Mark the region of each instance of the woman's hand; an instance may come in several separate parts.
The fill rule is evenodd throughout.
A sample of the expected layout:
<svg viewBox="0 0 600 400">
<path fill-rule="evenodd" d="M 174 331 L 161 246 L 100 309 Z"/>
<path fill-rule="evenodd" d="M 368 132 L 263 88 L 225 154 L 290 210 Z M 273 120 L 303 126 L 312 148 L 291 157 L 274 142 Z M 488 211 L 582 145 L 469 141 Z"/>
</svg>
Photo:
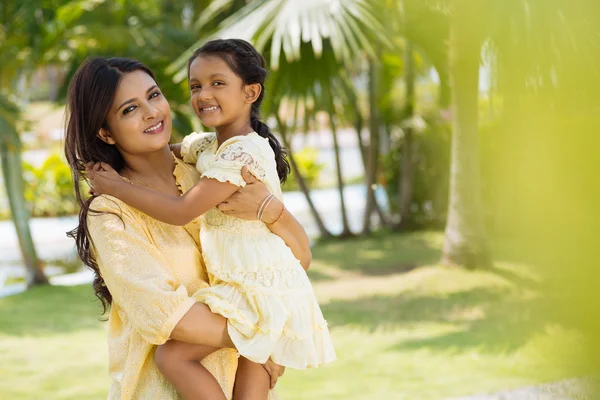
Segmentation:
<svg viewBox="0 0 600 400">
<path fill-rule="evenodd" d="M 95 163 L 89 162 L 86 167 L 86 172 L 90 185 L 90 194 L 97 196 L 104 194 L 111 194 L 116 186 L 124 182 L 121 177 L 109 164 L 101 162 Z"/>
<path fill-rule="evenodd" d="M 263 202 L 271 193 L 264 183 L 259 181 L 244 167 L 242 170 L 242 176 L 247 183 L 245 187 L 241 188 L 226 200 L 216 207 L 225 214 L 247 220 L 256 220 L 259 208 Z"/>
<path fill-rule="evenodd" d="M 262 364 L 263 368 L 266 370 L 270 377 L 270 387 L 272 390 L 275 386 L 279 377 L 283 375 L 285 371 L 285 367 L 282 366 L 275 363 L 270 359 L 264 364 Z"/>
</svg>

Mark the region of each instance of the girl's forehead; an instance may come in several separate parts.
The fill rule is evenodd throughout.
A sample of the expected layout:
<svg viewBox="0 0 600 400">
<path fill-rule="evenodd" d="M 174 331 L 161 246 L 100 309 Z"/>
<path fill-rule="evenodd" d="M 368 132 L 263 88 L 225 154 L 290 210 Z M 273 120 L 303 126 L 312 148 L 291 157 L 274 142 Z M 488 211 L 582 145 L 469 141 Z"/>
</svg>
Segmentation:
<svg viewBox="0 0 600 400">
<path fill-rule="evenodd" d="M 211 75 L 216 72 L 227 75 L 231 74 L 235 75 L 226 61 L 221 57 L 217 55 L 201 55 L 194 59 L 190 66 L 190 76 L 201 75 Z"/>
</svg>

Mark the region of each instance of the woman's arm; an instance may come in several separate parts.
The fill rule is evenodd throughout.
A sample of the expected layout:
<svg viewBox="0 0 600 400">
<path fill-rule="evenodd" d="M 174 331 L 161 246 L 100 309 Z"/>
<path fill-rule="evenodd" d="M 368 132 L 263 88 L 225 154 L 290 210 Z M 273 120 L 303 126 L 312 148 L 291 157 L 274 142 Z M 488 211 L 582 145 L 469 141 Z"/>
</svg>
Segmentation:
<svg viewBox="0 0 600 400">
<path fill-rule="evenodd" d="M 281 237 L 297 259 L 299 259 L 302 265 L 305 270 L 309 268 L 312 258 L 309 239 L 303 227 L 287 209 L 283 209 L 283 213 L 281 213 L 283 205 L 276 197 L 270 204 L 264 212 L 262 219 L 273 233 Z M 229 215 L 248 220 L 257 220 L 257 212 L 261 204 L 270 193 L 267 187 L 259 181 L 244 168 L 242 171 L 242 175 L 247 183 L 245 187 L 240 189 L 222 203 L 218 205 L 219 210 Z M 282 216 L 276 221 L 280 214 Z"/>
<path fill-rule="evenodd" d="M 181 196 L 174 196 L 149 188 L 132 185 L 123 180 L 108 164 L 102 163 L 102 170 L 95 169 L 89 176 L 92 183 L 92 189 L 95 194 L 107 194 L 118 198 L 131 206 L 160 221 L 174 225 L 185 225 L 226 199 L 237 190 L 238 186 L 227 182 L 223 182 L 213 179 L 203 178 L 187 192 Z"/>
</svg>

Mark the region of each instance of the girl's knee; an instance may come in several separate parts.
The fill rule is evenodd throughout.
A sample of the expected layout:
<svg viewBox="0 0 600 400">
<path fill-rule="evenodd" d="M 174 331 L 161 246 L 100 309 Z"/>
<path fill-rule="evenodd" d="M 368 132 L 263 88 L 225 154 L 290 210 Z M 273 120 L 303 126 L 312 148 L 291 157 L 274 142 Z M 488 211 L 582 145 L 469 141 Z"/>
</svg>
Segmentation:
<svg viewBox="0 0 600 400">
<path fill-rule="evenodd" d="M 175 341 L 170 340 L 163 344 L 164 345 L 159 345 L 156 350 L 154 355 L 154 359 L 157 366 L 161 372 L 173 365 L 178 363 L 178 362 L 182 361 Z"/>
</svg>

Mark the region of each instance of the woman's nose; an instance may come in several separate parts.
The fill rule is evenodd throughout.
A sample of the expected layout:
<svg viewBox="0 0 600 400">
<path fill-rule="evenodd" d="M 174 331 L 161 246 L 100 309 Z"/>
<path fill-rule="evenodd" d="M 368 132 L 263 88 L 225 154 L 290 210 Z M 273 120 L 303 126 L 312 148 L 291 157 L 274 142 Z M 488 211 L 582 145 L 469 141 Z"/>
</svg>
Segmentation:
<svg viewBox="0 0 600 400">
<path fill-rule="evenodd" d="M 146 119 L 156 119 L 159 115 L 159 110 L 155 107 L 150 104 L 149 103 L 146 107 L 144 115 L 145 120 Z"/>
</svg>

